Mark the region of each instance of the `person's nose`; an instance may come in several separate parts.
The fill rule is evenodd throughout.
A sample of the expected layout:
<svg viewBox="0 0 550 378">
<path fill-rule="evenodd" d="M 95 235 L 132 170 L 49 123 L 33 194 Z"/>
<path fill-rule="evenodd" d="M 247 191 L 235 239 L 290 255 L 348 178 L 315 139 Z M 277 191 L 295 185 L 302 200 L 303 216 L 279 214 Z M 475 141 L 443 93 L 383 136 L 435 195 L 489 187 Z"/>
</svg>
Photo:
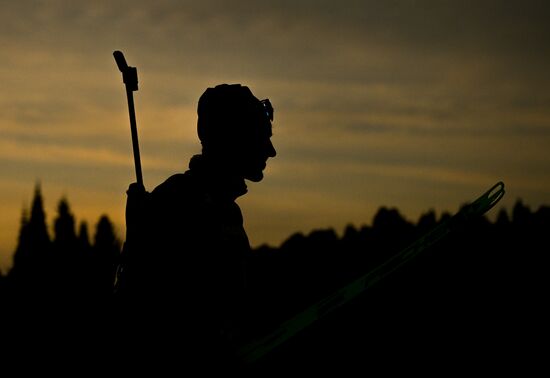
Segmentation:
<svg viewBox="0 0 550 378">
<path fill-rule="evenodd" d="M 272 158 L 276 156 L 276 151 L 271 140 L 269 140 L 268 143 L 268 148 L 267 150 L 268 154 L 267 156 Z"/>
</svg>

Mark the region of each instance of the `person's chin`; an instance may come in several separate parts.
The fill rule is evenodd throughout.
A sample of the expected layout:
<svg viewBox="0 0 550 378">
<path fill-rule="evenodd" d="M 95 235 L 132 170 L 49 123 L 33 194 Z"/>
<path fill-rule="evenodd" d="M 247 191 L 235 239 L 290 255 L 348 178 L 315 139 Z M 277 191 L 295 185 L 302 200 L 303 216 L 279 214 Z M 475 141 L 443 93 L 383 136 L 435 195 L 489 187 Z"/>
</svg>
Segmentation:
<svg viewBox="0 0 550 378">
<path fill-rule="evenodd" d="M 259 171 L 255 172 L 249 173 L 245 176 L 245 180 L 246 179 L 253 182 L 260 182 L 263 178 L 264 176 L 262 171 Z"/>
</svg>

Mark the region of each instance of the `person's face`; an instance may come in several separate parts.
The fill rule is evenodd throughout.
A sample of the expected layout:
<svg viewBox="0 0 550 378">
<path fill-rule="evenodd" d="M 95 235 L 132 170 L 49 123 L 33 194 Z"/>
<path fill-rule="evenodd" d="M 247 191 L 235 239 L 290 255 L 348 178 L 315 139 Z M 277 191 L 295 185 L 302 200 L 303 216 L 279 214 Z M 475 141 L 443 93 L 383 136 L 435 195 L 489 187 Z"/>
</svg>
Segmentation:
<svg viewBox="0 0 550 378">
<path fill-rule="evenodd" d="M 263 179 L 263 171 L 266 167 L 267 160 L 271 157 L 276 157 L 276 151 L 271 141 L 272 133 L 272 128 L 270 120 L 266 120 L 261 122 L 257 125 L 246 139 L 240 149 L 239 158 L 239 166 L 242 176 L 246 179 L 257 183 Z"/>
</svg>

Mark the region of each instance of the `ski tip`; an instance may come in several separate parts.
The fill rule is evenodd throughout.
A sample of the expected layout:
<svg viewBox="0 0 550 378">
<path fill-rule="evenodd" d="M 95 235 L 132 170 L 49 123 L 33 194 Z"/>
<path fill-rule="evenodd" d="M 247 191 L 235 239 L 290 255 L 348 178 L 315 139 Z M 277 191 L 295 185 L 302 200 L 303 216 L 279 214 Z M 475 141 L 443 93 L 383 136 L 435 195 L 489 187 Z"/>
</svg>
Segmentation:
<svg viewBox="0 0 550 378">
<path fill-rule="evenodd" d="M 503 196 L 505 192 L 504 187 L 504 183 L 500 181 L 497 183 L 482 195 L 475 201 L 469 205 L 464 209 L 464 214 L 467 214 L 469 216 L 482 215 L 488 211 L 498 203 Z"/>
<path fill-rule="evenodd" d="M 487 191 L 485 195 L 488 201 L 488 206 L 487 210 L 488 210 L 498 203 L 505 193 L 505 187 L 503 182 L 499 180 L 499 182 L 495 184 L 492 188 Z"/>
</svg>

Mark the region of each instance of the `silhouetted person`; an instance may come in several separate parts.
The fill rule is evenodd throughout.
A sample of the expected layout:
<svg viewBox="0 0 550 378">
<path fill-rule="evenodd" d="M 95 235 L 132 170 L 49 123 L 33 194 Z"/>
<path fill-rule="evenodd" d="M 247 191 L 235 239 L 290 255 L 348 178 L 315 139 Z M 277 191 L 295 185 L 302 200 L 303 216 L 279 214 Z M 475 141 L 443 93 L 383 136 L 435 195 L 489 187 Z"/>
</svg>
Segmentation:
<svg viewBox="0 0 550 378">
<path fill-rule="evenodd" d="M 129 187 L 127 209 L 127 238 L 123 254 L 122 272 L 115 292 L 128 311 L 123 321 L 136 325 L 126 329 L 128 337 L 142 347 L 149 348 L 169 364 L 181 361 L 199 366 L 205 363 L 211 366 L 226 357 L 231 345 L 237 344 L 246 322 L 246 260 L 251 248 L 243 225 L 243 218 L 236 199 L 248 192 L 245 180 L 261 182 L 268 158 L 276 156 L 276 152 L 271 142 L 273 110 L 269 100 L 258 100 L 246 86 L 222 84 L 206 90 L 199 99 L 197 129 L 202 148 L 202 154 L 192 156 L 187 172 L 173 175 L 148 194 L 134 183 Z"/>
</svg>

